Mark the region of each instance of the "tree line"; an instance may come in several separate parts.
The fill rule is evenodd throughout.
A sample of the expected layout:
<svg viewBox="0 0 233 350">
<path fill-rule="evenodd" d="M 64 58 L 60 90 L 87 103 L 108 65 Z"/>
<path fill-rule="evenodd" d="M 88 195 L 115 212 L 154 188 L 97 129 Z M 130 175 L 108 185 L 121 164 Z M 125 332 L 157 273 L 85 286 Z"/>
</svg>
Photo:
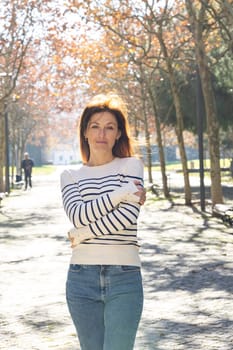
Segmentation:
<svg viewBox="0 0 233 350">
<path fill-rule="evenodd" d="M 233 9 L 233 0 L 194 1 L 188 0 L 178 1 L 128 0 L 90 0 L 83 1 L 75 0 L 66 2 L 52 1 L 6 1 L 0 42 L 1 112 L 0 134 L 2 142 L 0 144 L 0 187 L 4 188 L 5 140 L 5 117 L 7 108 L 9 120 L 11 149 L 23 151 L 26 142 L 32 139 L 37 142 L 46 139 L 50 131 L 54 128 L 52 116 L 56 116 L 56 123 L 59 128 L 59 113 L 63 111 L 78 112 L 90 96 L 96 93 L 112 90 L 116 91 L 127 100 L 133 133 L 135 137 L 144 134 L 147 152 L 147 160 L 149 181 L 153 182 L 151 155 L 151 133 L 156 134 L 164 192 L 165 197 L 169 197 L 164 148 L 164 131 L 168 126 L 174 129 L 181 159 L 184 182 L 185 203 L 190 206 L 192 199 L 184 133 L 187 130 L 197 134 L 196 112 L 197 84 L 199 80 L 199 92 L 201 96 L 204 131 L 207 136 L 210 162 L 211 196 L 213 205 L 223 201 L 221 181 L 220 150 L 222 146 L 232 148 L 233 94 L 232 86 L 233 76 Z M 23 132 L 22 140 L 18 142 L 13 133 L 21 128 L 30 132 Z M 68 132 L 62 123 L 64 136 Z M 27 123 L 16 122 L 17 118 Z"/>
</svg>

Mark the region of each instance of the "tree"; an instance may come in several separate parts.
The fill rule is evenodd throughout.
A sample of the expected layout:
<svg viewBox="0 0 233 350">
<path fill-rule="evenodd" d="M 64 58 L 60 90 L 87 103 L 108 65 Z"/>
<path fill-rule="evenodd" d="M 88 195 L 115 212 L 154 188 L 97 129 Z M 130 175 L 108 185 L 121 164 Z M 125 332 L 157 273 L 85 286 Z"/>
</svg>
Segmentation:
<svg viewBox="0 0 233 350">
<path fill-rule="evenodd" d="M 16 165 L 16 175 L 21 176 L 21 161 L 23 158 L 23 154 L 25 150 L 25 145 L 33 131 L 35 127 L 36 123 L 35 119 L 33 119 L 29 109 L 22 109 L 16 99 L 8 104 L 9 131 L 10 132 L 9 139 L 11 147 L 12 169 L 12 181 L 14 177 L 14 165 Z"/>
<path fill-rule="evenodd" d="M 23 2 L 21 1 L 2 1 L 0 12 L 0 23 L 2 30 L 0 38 L 0 77 L 1 81 L 0 110 L 0 191 L 4 191 L 6 188 L 6 183 L 3 182 L 4 176 L 4 164 L 6 170 L 5 179 L 8 175 L 7 152 L 6 136 L 8 131 L 7 128 L 7 106 L 9 98 L 15 88 L 16 84 L 23 62 L 27 50 L 30 42 L 32 34 L 31 30 L 32 24 L 32 13 L 33 5 L 28 1 Z"/>
<path fill-rule="evenodd" d="M 207 131 L 209 144 L 210 164 L 211 186 L 211 193 L 212 205 L 218 203 L 222 203 L 223 200 L 221 182 L 220 156 L 219 143 L 219 124 L 217 118 L 217 110 L 216 101 L 213 90 L 211 78 L 211 73 L 208 64 L 208 58 L 206 50 L 206 46 L 204 36 L 205 30 L 205 26 L 208 26 L 208 19 L 206 9 L 208 2 L 202 3 L 195 1 L 186 0 L 187 11 L 188 11 L 195 46 L 196 58 L 201 81 L 205 107 L 207 122 Z"/>
<path fill-rule="evenodd" d="M 221 36 L 227 50 L 230 51 L 231 55 L 233 54 L 233 1 L 231 0 L 215 0 L 213 1 L 208 1 L 206 5 L 203 1 L 203 5 L 207 8 L 205 9 L 218 25 L 219 31 L 219 36 Z"/>
<path fill-rule="evenodd" d="M 187 167 L 187 162 L 182 134 L 183 129 L 181 109 L 179 103 L 178 94 L 171 59 L 168 55 L 168 51 L 162 36 L 162 27 L 167 25 L 168 6 L 165 6 L 163 12 L 155 14 L 154 9 L 147 0 L 140 3 L 129 1 L 123 1 L 119 4 L 113 1 L 111 2 L 102 3 L 101 12 L 97 3 L 93 2 L 88 8 L 88 2 L 83 5 L 86 10 L 86 16 L 96 23 L 99 23 L 104 30 L 108 33 L 108 37 L 113 36 L 118 37 L 117 46 L 125 46 L 125 54 L 129 58 L 128 62 L 134 62 L 134 67 L 139 66 L 147 67 L 147 70 L 155 70 L 159 56 L 157 48 L 159 42 L 165 64 L 169 72 L 169 77 L 171 79 L 171 84 L 176 106 L 178 123 L 177 122 L 178 139 L 184 172 L 185 188 L 185 198 L 186 204 L 191 204 L 191 192 L 189 182 Z M 163 157 L 161 157 L 162 170 L 165 193 L 167 193 L 166 179 Z M 156 107 L 157 101 L 153 99 L 155 95 L 147 90 L 147 97 L 152 98 L 151 105 L 156 113 Z M 161 150 L 162 148 L 160 133 L 159 121 L 155 113 L 159 145 Z M 80 2 L 76 1 L 77 6 L 83 6 Z M 142 98 L 141 104 L 145 106 Z M 163 156 L 163 150 L 159 153 Z"/>
</svg>

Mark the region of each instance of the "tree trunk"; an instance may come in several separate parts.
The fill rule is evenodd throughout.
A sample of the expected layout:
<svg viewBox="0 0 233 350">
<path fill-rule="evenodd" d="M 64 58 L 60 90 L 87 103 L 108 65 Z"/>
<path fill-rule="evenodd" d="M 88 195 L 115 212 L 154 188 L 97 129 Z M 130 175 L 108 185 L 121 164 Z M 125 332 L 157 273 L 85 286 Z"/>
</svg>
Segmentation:
<svg viewBox="0 0 233 350">
<path fill-rule="evenodd" d="M 199 67 L 201 81 L 205 106 L 207 122 L 207 128 L 209 148 L 210 157 L 211 185 L 211 193 L 212 205 L 223 202 L 223 199 L 221 183 L 220 152 L 219 143 L 219 127 L 217 119 L 217 112 L 216 103 L 211 82 L 211 78 L 207 63 L 207 61 L 202 47 L 200 47 L 201 43 L 199 42 L 197 50 L 198 67 Z"/>
<path fill-rule="evenodd" d="M 152 166 L 152 158 L 151 151 L 150 136 L 148 124 L 147 113 L 146 111 L 145 100 L 143 96 L 143 109 L 144 121 L 145 131 L 146 149 L 147 162 L 148 174 L 148 181 L 149 183 L 153 183 Z"/>
<path fill-rule="evenodd" d="M 161 172 L 163 186 L 163 190 L 165 198 L 169 198 L 170 196 L 168 185 L 167 183 L 166 166 L 164 151 L 163 143 L 161 133 L 160 121 L 158 116 L 157 107 L 157 100 L 150 88 L 149 94 L 150 92 L 150 97 L 152 102 L 152 106 L 154 114 L 154 117 L 156 128 L 157 141 L 159 152 L 159 156 Z"/>
<path fill-rule="evenodd" d="M 146 152 L 147 160 L 148 176 L 148 181 L 149 183 L 153 183 L 152 168 L 152 158 L 151 151 L 150 136 L 148 132 L 149 131 L 144 132 L 146 133 L 145 137 L 146 141 Z"/>
<path fill-rule="evenodd" d="M 5 158 L 5 130 L 4 111 L 4 107 L 1 103 L 0 105 L 0 192 L 5 192 L 4 172 Z"/>
<path fill-rule="evenodd" d="M 192 31 L 194 36 L 196 57 L 199 70 L 202 88 L 205 107 L 207 123 L 207 128 L 209 148 L 210 160 L 211 191 L 211 198 L 213 207 L 217 203 L 222 203 L 223 199 L 221 183 L 220 152 L 219 143 L 219 125 L 217 119 L 217 111 L 216 102 L 213 90 L 210 71 L 208 65 L 208 61 L 205 50 L 205 45 L 203 39 L 203 25 L 206 19 L 205 12 L 206 14 L 206 7 L 202 4 L 199 9 L 195 8 L 195 4 L 189 0 L 186 0 L 186 6 L 190 18 Z"/>
<path fill-rule="evenodd" d="M 162 33 L 160 31 L 157 35 L 166 63 L 168 71 L 171 88 L 174 103 L 176 112 L 176 132 L 178 141 L 178 145 L 181 159 L 184 181 L 185 205 L 191 205 L 191 201 L 192 197 L 187 163 L 187 159 L 184 142 L 183 135 L 183 116 L 180 99 L 178 89 L 176 82 L 172 65 L 169 57 L 167 51 L 165 44 L 162 37 Z"/>
<path fill-rule="evenodd" d="M 140 67 L 139 65 L 140 73 L 140 78 L 137 78 L 138 81 L 140 85 L 141 98 L 142 104 L 142 110 L 144 125 L 145 134 L 146 148 L 147 167 L 148 171 L 148 181 L 149 183 L 153 183 L 152 166 L 152 158 L 151 151 L 150 136 L 148 123 L 147 112 L 147 102 L 145 90 L 145 81 L 144 72 L 141 65 Z"/>
</svg>

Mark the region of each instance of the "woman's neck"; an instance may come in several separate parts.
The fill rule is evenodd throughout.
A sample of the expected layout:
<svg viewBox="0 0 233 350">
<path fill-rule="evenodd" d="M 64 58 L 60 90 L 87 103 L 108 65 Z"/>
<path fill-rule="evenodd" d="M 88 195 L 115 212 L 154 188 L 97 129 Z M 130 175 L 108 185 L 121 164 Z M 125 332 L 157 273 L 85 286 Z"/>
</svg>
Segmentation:
<svg viewBox="0 0 233 350">
<path fill-rule="evenodd" d="M 90 158 L 86 164 L 88 166 L 98 166 L 103 165 L 109 163 L 113 160 L 114 160 L 115 157 L 111 154 L 111 155 L 104 157 L 90 157 Z"/>
</svg>

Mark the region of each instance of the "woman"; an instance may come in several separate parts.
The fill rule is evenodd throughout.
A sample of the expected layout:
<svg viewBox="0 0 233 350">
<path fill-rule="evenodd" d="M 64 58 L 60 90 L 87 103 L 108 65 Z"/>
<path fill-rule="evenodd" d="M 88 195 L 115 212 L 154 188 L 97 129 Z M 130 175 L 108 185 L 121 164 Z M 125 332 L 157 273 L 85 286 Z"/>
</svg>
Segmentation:
<svg viewBox="0 0 233 350">
<path fill-rule="evenodd" d="M 78 170 L 65 170 L 61 176 L 61 186 L 64 209 L 74 227 L 68 232 L 73 250 L 68 274 L 66 290 L 68 307 L 77 332 L 82 350 L 132 350 L 143 306 L 143 294 L 137 238 L 137 220 L 140 209 L 145 200 L 145 191 L 143 187 L 143 166 L 140 160 L 132 156 L 132 149 L 127 118 L 127 112 L 123 102 L 116 94 L 98 95 L 86 106 L 81 117 L 79 128 L 80 147 L 83 164 Z"/>
</svg>

